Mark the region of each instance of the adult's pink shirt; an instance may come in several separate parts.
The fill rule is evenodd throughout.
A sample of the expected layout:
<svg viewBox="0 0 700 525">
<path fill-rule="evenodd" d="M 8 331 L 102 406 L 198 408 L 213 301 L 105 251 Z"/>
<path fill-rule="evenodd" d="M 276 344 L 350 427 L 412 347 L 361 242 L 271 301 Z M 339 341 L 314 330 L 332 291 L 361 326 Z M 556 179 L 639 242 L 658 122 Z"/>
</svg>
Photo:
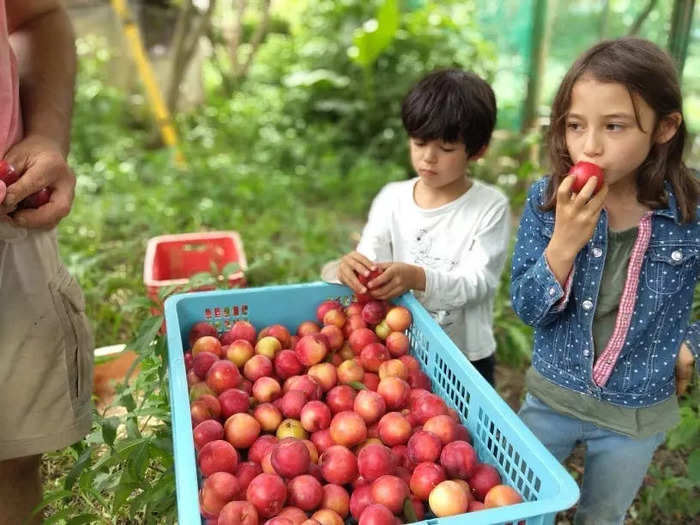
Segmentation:
<svg viewBox="0 0 700 525">
<path fill-rule="evenodd" d="M 22 137 L 22 121 L 19 100 L 19 84 L 16 60 L 14 53 L 9 44 L 7 20 L 5 5 L 5 0 L 0 0 L 0 158 L 4 157 L 8 149 Z"/>
</svg>

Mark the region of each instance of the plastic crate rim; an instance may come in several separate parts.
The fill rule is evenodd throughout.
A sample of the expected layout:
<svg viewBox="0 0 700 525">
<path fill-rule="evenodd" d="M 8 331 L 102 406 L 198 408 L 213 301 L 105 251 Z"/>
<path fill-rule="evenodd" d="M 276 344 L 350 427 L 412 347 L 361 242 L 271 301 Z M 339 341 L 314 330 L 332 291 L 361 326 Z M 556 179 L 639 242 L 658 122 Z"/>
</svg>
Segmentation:
<svg viewBox="0 0 700 525">
<path fill-rule="evenodd" d="M 227 276 L 227 280 L 240 280 L 245 277 L 244 273 L 247 268 L 247 261 L 243 247 L 241 238 L 238 232 L 233 231 L 216 231 L 210 232 L 174 234 L 167 234 L 153 237 L 149 239 L 147 243 L 143 269 L 143 282 L 148 287 L 156 287 L 170 285 L 181 285 L 186 284 L 189 280 L 188 278 L 157 280 L 153 278 L 153 266 L 155 259 L 158 243 L 166 241 L 181 241 L 223 238 L 231 238 L 235 246 L 239 259 L 236 261 L 241 269 Z"/>
</svg>

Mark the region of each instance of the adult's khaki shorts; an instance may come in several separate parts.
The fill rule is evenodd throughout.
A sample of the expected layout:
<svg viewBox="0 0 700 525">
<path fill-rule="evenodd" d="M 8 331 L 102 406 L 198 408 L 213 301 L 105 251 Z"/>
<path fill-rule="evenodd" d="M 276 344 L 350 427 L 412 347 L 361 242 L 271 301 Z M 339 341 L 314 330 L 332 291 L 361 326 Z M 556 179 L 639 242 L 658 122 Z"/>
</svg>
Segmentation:
<svg viewBox="0 0 700 525">
<path fill-rule="evenodd" d="M 0 461 L 60 449 L 79 441 L 90 429 L 93 353 L 93 339 L 85 313 L 84 298 L 78 285 L 59 260 L 55 231 L 28 232 L 0 222 Z"/>
</svg>

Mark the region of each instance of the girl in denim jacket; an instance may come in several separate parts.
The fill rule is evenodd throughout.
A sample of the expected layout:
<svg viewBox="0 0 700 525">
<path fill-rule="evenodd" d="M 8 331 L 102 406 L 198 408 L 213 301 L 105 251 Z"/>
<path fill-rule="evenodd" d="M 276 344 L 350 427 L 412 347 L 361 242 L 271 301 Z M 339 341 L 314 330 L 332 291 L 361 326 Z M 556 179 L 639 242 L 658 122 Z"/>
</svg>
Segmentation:
<svg viewBox="0 0 700 525">
<path fill-rule="evenodd" d="M 575 524 L 622 524 L 656 449 L 664 440 L 665 432 L 679 421 L 677 398 L 693 372 L 693 361 L 698 362 L 700 323 L 690 318 L 694 290 L 700 271 L 699 181 L 681 161 L 686 135 L 679 84 L 672 60 L 654 44 L 634 37 L 598 43 L 579 58 L 565 76 L 552 105 L 549 145 L 553 173 L 532 186 L 519 227 L 513 262 L 511 291 L 514 310 L 525 322 L 535 328 L 532 368 L 527 373 L 528 394 L 519 415 L 534 433 L 561 462 L 579 441 L 586 445 L 585 474 Z M 567 174 L 572 164 L 581 161 L 597 164 L 604 172 L 604 185 L 596 194 L 594 177 L 577 194 L 572 191 L 573 176 Z"/>
</svg>

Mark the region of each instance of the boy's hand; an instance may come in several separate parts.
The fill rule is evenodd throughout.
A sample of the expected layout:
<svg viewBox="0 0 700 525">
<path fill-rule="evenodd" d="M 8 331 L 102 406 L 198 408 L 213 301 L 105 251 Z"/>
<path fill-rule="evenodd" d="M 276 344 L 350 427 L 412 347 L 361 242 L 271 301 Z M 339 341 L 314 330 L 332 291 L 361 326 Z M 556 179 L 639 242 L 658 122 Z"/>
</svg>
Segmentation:
<svg viewBox="0 0 700 525">
<path fill-rule="evenodd" d="M 379 267 L 384 269 L 383 273 L 368 283 L 371 290 L 371 295 L 377 299 L 386 300 L 399 296 L 409 290 L 415 289 L 422 290 L 425 286 L 425 273 L 421 267 L 399 262 L 393 262 L 389 263 L 380 263 Z"/>
<path fill-rule="evenodd" d="M 675 367 L 676 369 L 676 391 L 678 396 L 684 395 L 693 377 L 694 369 L 694 356 L 685 343 L 683 343 L 680 348 Z"/>
<path fill-rule="evenodd" d="M 342 257 L 340 263 L 338 270 L 338 279 L 344 284 L 349 287 L 357 294 L 362 294 L 367 292 L 367 288 L 358 280 L 357 275 L 360 274 L 368 276 L 371 271 L 377 269 L 377 265 L 373 262 L 357 251 L 353 251 Z"/>
<path fill-rule="evenodd" d="M 572 187 L 575 177 L 571 174 L 563 179 L 557 191 L 555 223 L 553 234 L 545 253 L 548 262 L 558 281 L 563 283 L 568 275 L 577 254 L 591 238 L 594 232 L 608 192 L 608 185 L 604 184 L 598 193 L 593 195 L 597 183 L 596 178 L 591 177 L 578 194 L 572 192 Z"/>
</svg>

